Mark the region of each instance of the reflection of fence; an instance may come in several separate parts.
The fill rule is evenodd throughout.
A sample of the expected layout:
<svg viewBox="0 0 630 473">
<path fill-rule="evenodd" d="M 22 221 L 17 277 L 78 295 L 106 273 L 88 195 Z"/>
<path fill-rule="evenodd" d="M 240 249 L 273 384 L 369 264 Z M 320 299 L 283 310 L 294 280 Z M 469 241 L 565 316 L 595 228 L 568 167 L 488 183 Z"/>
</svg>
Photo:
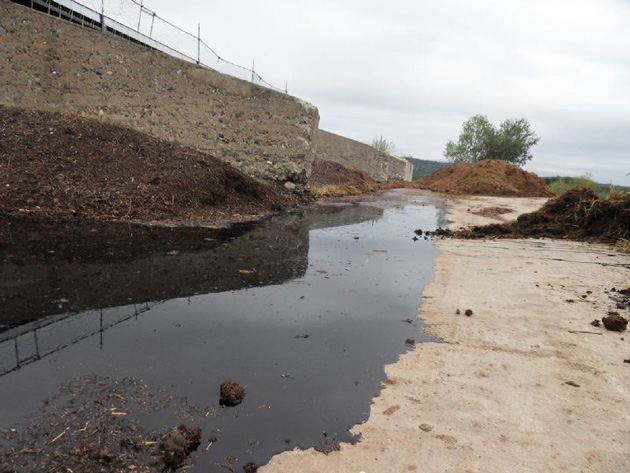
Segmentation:
<svg viewBox="0 0 630 473">
<path fill-rule="evenodd" d="M 104 331 L 152 309 L 161 302 L 140 304 L 89 311 L 77 314 L 62 314 L 53 316 L 14 328 L 0 334 L 0 376 L 6 374 L 54 353 L 89 337 L 100 334 L 102 343 L 102 335 Z"/>
<path fill-rule="evenodd" d="M 266 81 L 252 68 L 244 67 L 222 58 L 201 39 L 200 26 L 196 34 L 185 31 L 145 7 L 143 1 L 129 0 L 13 0 L 13 1 L 84 26 L 100 30 L 163 52 L 177 58 L 239 78 L 287 94 L 287 86 L 283 89 L 274 86 Z"/>
</svg>

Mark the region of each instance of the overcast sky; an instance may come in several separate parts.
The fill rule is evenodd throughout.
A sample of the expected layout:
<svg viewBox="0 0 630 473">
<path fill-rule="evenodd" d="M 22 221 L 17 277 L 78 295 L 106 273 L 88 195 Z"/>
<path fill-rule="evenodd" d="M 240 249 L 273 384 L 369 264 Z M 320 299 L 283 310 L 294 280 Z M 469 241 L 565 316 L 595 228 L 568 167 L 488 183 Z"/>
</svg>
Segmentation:
<svg viewBox="0 0 630 473">
<path fill-rule="evenodd" d="M 463 121 L 475 114 L 484 114 L 496 125 L 508 118 L 526 118 L 542 140 L 533 149 L 534 158 L 526 168 L 542 175 L 576 175 L 590 173 L 599 182 L 630 185 L 630 113 L 630 0 L 449 0 L 433 1 L 317 0 L 215 1 L 181 0 L 143 0 L 146 7 L 195 33 L 200 21 L 203 39 L 223 57 L 249 67 L 255 58 L 256 70 L 266 81 L 283 88 L 287 80 L 290 93 L 319 107 L 322 128 L 366 143 L 380 135 L 396 144 L 397 152 L 422 159 L 442 159 L 446 141 L 457 139 Z"/>
</svg>

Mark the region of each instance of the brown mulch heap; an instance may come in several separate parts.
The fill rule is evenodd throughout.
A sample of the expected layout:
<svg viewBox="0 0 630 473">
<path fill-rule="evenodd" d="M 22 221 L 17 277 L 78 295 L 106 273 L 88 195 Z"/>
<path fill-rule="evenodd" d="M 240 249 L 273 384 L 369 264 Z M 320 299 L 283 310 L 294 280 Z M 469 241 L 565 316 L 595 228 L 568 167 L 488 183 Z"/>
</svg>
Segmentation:
<svg viewBox="0 0 630 473">
<path fill-rule="evenodd" d="M 220 220 L 237 216 L 252 216 L 297 206 L 298 198 L 276 187 L 261 184 L 213 156 L 123 127 L 66 114 L 34 111 L 0 106 L 0 185 L 3 191 L 0 195 L 0 209 L 6 212 L 20 212 L 41 215 L 74 215 L 90 218 L 121 220 Z"/>
<path fill-rule="evenodd" d="M 527 172 L 514 165 L 501 160 L 486 160 L 475 163 L 458 163 L 442 168 L 419 180 L 414 182 L 411 187 L 426 189 L 437 192 L 460 195 L 465 194 L 492 196 L 537 197 L 551 197 L 555 195 L 536 174 Z"/>
<path fill-rule="evenodd" d="M 358 195 L 379 189 L 379 184 L 367 175 L 359 171 L 349 169 L 339 164 L 318 159 L 315 159 L 312 165 L 312 170 L 309 180 L 312 195 L 316 197 L 334 197 L 348 195 Z"/>
<path fill-rule="evenodd" d="M 630 239 L 630 194 L 615 193 L 608 198 L 600 198 L 591 189 L 573 189 L 548 202 L 539 211 L 519 216 L 516 221 L 504 224 L 495 224 L 484 226 L 479 226 L 453 233 L 454 236 L 465 238 L 525 238 L 530 237 L 583 240 L 597 242 L 613 243 Z"/>
</svg>

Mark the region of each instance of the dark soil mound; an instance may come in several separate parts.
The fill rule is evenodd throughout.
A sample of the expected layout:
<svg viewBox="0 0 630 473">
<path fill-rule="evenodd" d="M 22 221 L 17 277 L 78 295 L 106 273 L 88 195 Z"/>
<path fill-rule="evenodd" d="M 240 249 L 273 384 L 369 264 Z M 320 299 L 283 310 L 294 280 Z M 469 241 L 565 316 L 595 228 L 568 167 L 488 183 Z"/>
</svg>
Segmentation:
<svg viewBox="0 0 630 473">
<path fill-rule="evenodd" d="M 470 194 L 492 196 L 538 197 L 550 197 L 554 195 L 537 175 L 525 171 L 514 165 L 501 160 L 485 160 L 475 163 L 457 163 L 438 170 L 414 183 L 413 187 L 451 194 Z"/>
<path fill-rule="evenodd" d="M 0 208 L 7 213 L 16 211 L 48 215 L 78 215 L 89 218 L 151 220 L 221 219 L 238 215 L 253 215 L 284 209 L 297 204 L 297 198 L 277 188 L 262 184 L 212 156 L 126 128 L 95 120 L 57 113 L 31 111 L 0 106 L 0 182 L 3 192 L 0 196 Z"/>
<path fill-rule="evenodd" d="M 548 202 L 539 210 L 535 212 L 519 216 L 516 221 L 501 225 L 497 224 L 478 227 L 455 233 L 456 236 L 467 238 L 478 238 L 495 237 L 512 238 L 535 237 L 573 239 L 604 242 L 616 242 L 620 240 L 626 240 L 630 238 L 630 194 L 613 194 L 608 198 L 600 198 L 591 189 L 574 189 Z"/>
<path fill-rule="evenodd" d="M 356 195 L 375 190 L 379 187 L 377 183 L 367 175 L 359 171 L 349 169 L 339 164 L 318 159 L 315 159 L 312 166 L 312 171 L 309 180 L 312 193 L 316 196 L 325 196 Z"/>
</svg>

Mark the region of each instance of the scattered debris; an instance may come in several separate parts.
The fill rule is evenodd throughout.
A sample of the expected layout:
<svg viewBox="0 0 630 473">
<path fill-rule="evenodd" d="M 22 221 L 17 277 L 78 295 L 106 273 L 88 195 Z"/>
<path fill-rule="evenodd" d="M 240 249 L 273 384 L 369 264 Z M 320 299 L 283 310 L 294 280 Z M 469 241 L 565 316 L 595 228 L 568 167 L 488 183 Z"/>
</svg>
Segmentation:
<svg viewBox="0 0 630 473">
<path fill-rule="evenodd" d="M 433 427 L 425 423 L 421 423 L 423 424 L 420 424 L 419 429 L 425 432 L 431 432 L 433 429 Z"/>
<path fill-rule="evenodd" d="M 235 381 L 231 380 L 226 380 L 221 384 L 220 391 L 220 404 L 226 406 L 234 406 L 239 405 L 243 401 L 245 394 L 245 390 L 242 385 Z"/>
<path fill-rule="evenodd" d="M 310 338 L 310 335 L 308 334 L 304 334 L 300 335 L 297 335 L 293 338 L 298 339 L 306 339 Z"/>
<path fill-rule="evenodd" d="M 569 381 L 565 382 L 565 384 L 573 387 L 579 388 L 580 386 L 579 384 L 573 381 Z"/>
<path fill-rule="evenodd" d="M 405 341 L 405 344 L 410 345 L 415 345 L 415 339 L 411 338 L 407 338 Z"/>
<path fill-rule="evenodd" d="M 601 324 L 600 320 L 596 319 L 594 320 L 590 323 L 592 326 L 599 327 L 601 326 Z"/>
<path fill-rule="evenodd" d="M 410 324 L 414 322 L 414 320 L 410 318 L 406 318 L 408 319 L 403 319 L 403 322 Z"/>
<path fill-rule="evenodd" d="M 199 444 L 201 437 L 201 428 L 189 429 L 183 425 L 174 429 L 156 432 L 148 432 L 130 415 L 114 415 L 123 413 L 136 414 L 150 414 L 168 409 L 181 421 L 197 421 L 203 417 L 203 410 L 189 405 L 185 399 L 176 397 L 162 388 L 152 387 L 127 378 L 110 378 L 98 376 L 83 376 L 65 382 L 60 386 L 59 393 L 45 401 L 41 409 L 31 415 L 28 424 L 3 431 L 3 451 L 0 455 L 0 471 L 12 472 L 25 471 L 109 473 L 127 471 L 141 473 L 172 470 L 183 463 L 187 457 Z"/>
</svg>

